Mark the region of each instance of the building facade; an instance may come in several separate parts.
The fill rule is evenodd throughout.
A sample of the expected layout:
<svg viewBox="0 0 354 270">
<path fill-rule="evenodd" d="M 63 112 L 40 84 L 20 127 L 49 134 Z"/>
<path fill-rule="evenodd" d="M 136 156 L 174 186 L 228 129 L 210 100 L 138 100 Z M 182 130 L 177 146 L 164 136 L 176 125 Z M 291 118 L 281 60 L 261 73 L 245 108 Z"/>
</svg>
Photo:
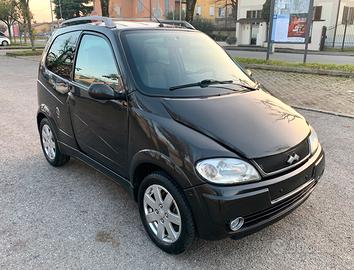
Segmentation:
<svg viewBox="0 0 354 270">
<path fill-rule="evenodd" d="M 166 18 L 167 14 L 175 12 L 179 14 L 180 7 L 185 12 L 186 0 L 110 0 L 109 5 L 109 12 L 111 17 L 124 18 L 150 18 L 150 10 L 152 15 L 158 18 Z M 194 16 L 213 20 L 220 19 L 231 15 L 232 11 L 230 4 L 232 0 L 197 0 L 195 8 Z M 93 0 L 94 9 L 93 14 L 102 15 L 101 9 L 100 0 Z"/>
<path fill-rule="evenodd" d="M 335 32 L 336 35 L 335 47 L 338 47 L 343 39 L 345 27 L 344 26 L 346 19 L 348 19 L 347 32 L 347 40 L 354 39 L 354 0 L 314 0 L 313 24 L 311 34 L 311 40 L 309 46 L 309 50 L 319 50 L 321 41 L 323 25 L 327 28 L 327 38 L 326 43 L 331 43 L 331 38 L 332 40 Z M 255 45 L 264 47 L 267 46 L 267 23 L 262 17 L 262 10 L 265 0 L 239 0 L 236 29 L 237 45 Z M 298 44 L 276 44 L 275 47 L 282 47 L 298 49 L 303 49 L 304 45 Z"/>
<path fill-rule="evenodd" d="M 215 20 L 218 18 L 223 18 L 232 14 L 232 8 L 230 5 L 231 1 L 229 0 L 197 0 L 197 2 L 195 8 L 194 16 L 199 17 L 205 18 L 211 20 Z"/>
<path fill-rule="evenodd" d="M 127 19 L 135 18 L 136 19 L 140 18 L 144 19 L 149 18 L 152 16 L 159 18 L 165 18 L 169 12 L 173 12 L 178 6 L 179 1 L 171 0 L 110 0 L 109 5 L 109 11 L 110 17 L 114 17 L 118 18 Z M 93 14 L 102 15 L 100 0 L 94 0 L 93 3 L 94 7 Z M 177 4 L 174 2 L 178 2 Z"/>
</svg>

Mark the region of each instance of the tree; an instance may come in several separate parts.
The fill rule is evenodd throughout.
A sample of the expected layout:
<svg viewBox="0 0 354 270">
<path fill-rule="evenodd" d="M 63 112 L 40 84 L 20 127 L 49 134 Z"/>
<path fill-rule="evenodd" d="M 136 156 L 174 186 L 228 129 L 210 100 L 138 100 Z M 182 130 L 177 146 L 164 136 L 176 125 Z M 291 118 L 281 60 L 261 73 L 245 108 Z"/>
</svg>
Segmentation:
<svg viewBox="0 0 354 270">
<path fill-rule="evenodd" d="M 107 0 L 100 0 L 101 8 L 102 12 L 102 16 L 110 17 L 109 16 L 109 2 L 111 1 Z"/>
<path fill-rule="evenodd" d="M 265 0 L 267 1 L 263 4 L 262 13 L 262 17 L 268 24 L 270 20 L 270 15 L 271 1 L 273 0 Z"/>
<path fill-rule="evenodd" d="M 31 47 L 33 51 L 35 50 L 34 45 L 34 37 L 32 27 L 32 19 L 33 17 L 30 10 L 29 5 L 29 0 L 18 0 L 19 2 L 19 7 L 21 10 L 22 15 L 23 13 L 23 19 L 26 24 L 30 39 L 31 45 Z"/>
<path fill-rule="evenodd" d="M 20 37 L 20 41 L 22 45 L 22 32 L 24 35 L 24 40 L 26 44 L 27 42 L 27 36 L 26 32 L 27 28 L 26 17 L 24 3 L 23 1 L 16 1 L 16 3 L 18 11 L 18 15 L 17 22 L 19 26 Z"/>
<path fill-rule="evenodd" d="M 54 0 L 55 7 L 54 12 L 56 16 L 57 19 L 68 19 L 76 17 L 85 16 L 91 13 L 93 9 L 92 2 L 91 0 Z"/>
<path fill-rule="evenodd" d="M 15 0 L 0 0 L 0 21 L 1 21 L 6 24 L 8 31 L 9 35 L 9 39 L 12 40 L 12 35 L 11 26 L 16 22 L 19 15 L 18 16 L 18 11 L 17 7 L 16 2 Z"/>
<path fill-rule="evenodd" d="M 194 13 L 195 7 L 197 0 L 186 0 L 186 16 L 185 20 L 189 22 L 192 22 L 193 20 Z"/>
</svg>

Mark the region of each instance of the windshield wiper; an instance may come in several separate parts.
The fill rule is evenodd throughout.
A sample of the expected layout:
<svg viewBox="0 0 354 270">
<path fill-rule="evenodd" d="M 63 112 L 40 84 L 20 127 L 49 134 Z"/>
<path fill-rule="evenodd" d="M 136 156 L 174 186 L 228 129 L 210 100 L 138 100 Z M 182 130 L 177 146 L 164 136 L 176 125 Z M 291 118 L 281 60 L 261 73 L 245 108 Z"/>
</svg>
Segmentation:
<svg viewBox="0 0 354 270">
<path fill-rule="evenodd" d="M 236 83 L 232 80 L 228 80 L 222 81 L 206 79 L 199 82 L 181 85 L 170 87 L 169 90 L 172 91 L 179 89 L 186 88 L 194 87 L 198 86 L 202 88 L 203 88 L 207 87 L 211 85 L 224 84 L 230 84 L 235 85 L 251 90 L 255 90 L 259 89 L 259 85 L 257 85 L 254 87 L 251 86 L 245 83 Z M 227 88 L 227 89 L 235 91 L 236 89 Z M 227 87 L 222 87 L 225 88 Z"/>
<path fill-rule="evenodd" d="M 187 84 L 170 87 L 169 90 L 172 91 L 179 89 L 186 88 L 194 87 L 198 86 L 202 88 L 209 87 L 207 86 L 218 84 L 231 84 L 234 82 L 231 80 L 226 81 L 222 81 L 206 79 L 199 82 Z"/>
</svg>

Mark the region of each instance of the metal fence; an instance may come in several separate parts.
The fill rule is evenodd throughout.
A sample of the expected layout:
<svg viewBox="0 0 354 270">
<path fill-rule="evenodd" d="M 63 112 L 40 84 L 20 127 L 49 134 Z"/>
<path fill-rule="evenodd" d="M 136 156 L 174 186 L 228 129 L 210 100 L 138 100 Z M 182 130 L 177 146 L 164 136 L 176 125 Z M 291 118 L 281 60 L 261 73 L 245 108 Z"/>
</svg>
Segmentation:
<svg viewBox="0 0 354 270">
<path fill-rule="evenodd" d="M 339 24 L 339 25 L 327 28 L 326 34 L 325 47 L 330 48 L 354 48 L 354 24 Z"/>
</svg>

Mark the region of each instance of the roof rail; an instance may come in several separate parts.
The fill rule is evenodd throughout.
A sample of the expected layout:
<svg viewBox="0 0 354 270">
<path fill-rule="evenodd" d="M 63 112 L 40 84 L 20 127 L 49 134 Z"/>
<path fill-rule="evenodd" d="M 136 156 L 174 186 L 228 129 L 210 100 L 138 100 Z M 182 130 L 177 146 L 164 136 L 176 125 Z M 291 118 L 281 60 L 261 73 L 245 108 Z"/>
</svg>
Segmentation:
<svg viewBox="0 0 354 270">
<path fill-rule="evenodd" d="M 195 27 L 188 22 L 187 21 L 173 20 L 161 20 L 159 21 L 163 24 L 167 24 L 171 25 L 178 26 L 186 28 L 195 30 Z"/>
<path fill-rule="evenodd" d="M 79 17 L 66 20 L 61 23 L 60 27 L 63 27 L 73 25 L 83 24 L 96 22 L 98 21 L 103 22 L 106 27 L 112 28 L 116 27 L 116 26 L 112 20 L 111 18 L 100 16 L 86 16 L 82 17 Z"/>
</svg>

